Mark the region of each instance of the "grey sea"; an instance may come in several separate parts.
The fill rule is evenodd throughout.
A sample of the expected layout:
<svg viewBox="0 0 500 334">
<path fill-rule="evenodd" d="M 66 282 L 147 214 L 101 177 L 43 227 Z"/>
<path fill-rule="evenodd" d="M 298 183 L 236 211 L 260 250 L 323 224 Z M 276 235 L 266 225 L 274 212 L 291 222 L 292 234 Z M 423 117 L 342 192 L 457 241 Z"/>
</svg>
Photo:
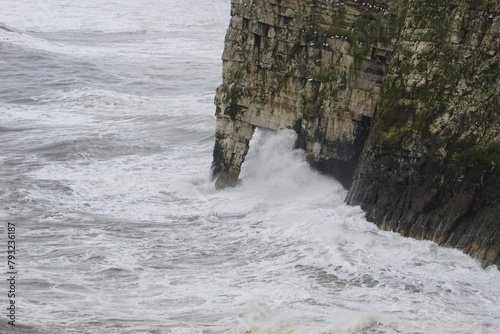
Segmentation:
<svg viewBox="0 0 500 334">
<path fill-rule="evenodd" d="M 500 333 L 500 271 L 493 267 L 482 269 L 478 262 L 457 250 L 441 248 L 431 242 L 408 239 L 379 229 L 365 220 L 361 209 L 344 205 L 346 192 L 338 182 L 308 167 L 302 151 L 293 149 L 296 135 L 292 131 L 269 132 L 260 129 L 253 140 L 238 187 L 217 191 L 209 180 L 215 125 L 213 98 L 222 76 L 221 56 L 230 14 L 230 0 L 53 0 L 2 0 L 0 4 L 0 250 L 0 333 L 102 333 L 188 333 L 343 334 L 444 333 L 449 334 Z"/>
</svg>

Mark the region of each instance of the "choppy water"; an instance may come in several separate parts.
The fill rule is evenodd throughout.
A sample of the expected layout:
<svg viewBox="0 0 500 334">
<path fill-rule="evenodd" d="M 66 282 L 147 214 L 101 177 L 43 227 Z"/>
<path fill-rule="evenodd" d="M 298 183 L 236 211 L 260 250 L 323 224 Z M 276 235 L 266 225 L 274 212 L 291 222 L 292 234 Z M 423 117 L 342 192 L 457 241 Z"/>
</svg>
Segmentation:
<svg viewBox="0 0 500 334">
<path fill-rule="evenodd" d="M 7 221 L 17 225 L 17 327 L 9 326 L 4 311 L 0 317 L 0 333 L 367 333 L 500 333 L 500 272 L 494 268 L 483 270 L 477 262 L 460 252 L 382 231 L 364 220 L 361 210 L 343 204 L 346 193 L 338 183 L 309 169 L 301 152 L 292 150 L 295 135 L 290 132 L 258 132 L 242 172 L 242 183 L 235 188 L 216 192 L 208 180 L 215 126 L 213 96 L 221 77 L 221 56 L 229 12 L 229 0 L 144 0 L 116 1 L 94 0 L 71 1 L 2 0 L 0 7 L 0 219 L 2 223 L 0 248 L 7 248 Z M 6 259 L 1 261 L 0 309 L 7 308 Z"/>
</svg>

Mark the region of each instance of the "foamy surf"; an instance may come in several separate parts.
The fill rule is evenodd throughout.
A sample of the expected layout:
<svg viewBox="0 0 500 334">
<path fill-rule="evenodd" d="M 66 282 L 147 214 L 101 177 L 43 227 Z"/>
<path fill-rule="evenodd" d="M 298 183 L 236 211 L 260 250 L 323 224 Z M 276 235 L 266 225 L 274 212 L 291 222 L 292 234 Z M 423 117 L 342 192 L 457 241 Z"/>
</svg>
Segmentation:
<svg viewBox="0 0 500 334">
<path fill-rule="evenodd" d="M 36 0 L 4 0 L 0 6 L 1 37 L 13 38 L 9 42 L 0 38 L 0 67 L 4 79 L 0 83 L 0 198 L 0 219 L 16 224 L 19 240 L 18 333 L 187 333 L 217 334 L 222 333 L 454 333 L 498 333 L 500 329 L 500 275 L 494 267 L 483 270 L 475 260 L 455 250 L 381 231 L 365 220 L 361 208 L 344 205 L 346 192 L 338 182 L 308 167 L 302 150 L 294 150 L 296 135 L 290 130 L 275 132 L 257 131 L 241 174 L 241 182 L 235 187 L 216 192 L 209 179 L 215 125 L 213 95 L 221 79 L 221 56 L 229 15 L 229 0 L 197 0 L 173 1 L 133 0 L 125 3 L 90 0 L 83 2 L 60 0 L 43 6 Z M 0 320 L 0 332 L 12 333 L 5 318 Z M 6 244 L 4 226 L 0 240 Z"/>
<path fill-rule="evenodd" d="M 418 333 L 418 329 L 392 318 L 379 314 L 362 313 L 353 311 L 336 314 L 332 314 L 331 323 L 315 323 L 300 319 L 293 319 L 285 314 L 268 312 L 258 305 L 252 305 L 247 312 L 241 315 L 239 325 L 228 330 L 235 333 L 255 333 L 278 334 L 306 334 L 310 333 L 327 334 L 344 334 L 367 333 L 379 332 L 388 333 Z"/>
</svg>

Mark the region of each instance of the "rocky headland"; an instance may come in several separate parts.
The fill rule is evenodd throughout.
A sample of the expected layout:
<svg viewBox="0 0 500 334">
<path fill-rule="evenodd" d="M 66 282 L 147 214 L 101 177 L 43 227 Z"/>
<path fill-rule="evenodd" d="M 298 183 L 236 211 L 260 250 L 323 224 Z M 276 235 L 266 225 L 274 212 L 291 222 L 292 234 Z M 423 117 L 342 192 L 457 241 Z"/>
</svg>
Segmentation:
<svg viewBox="0 0 500 334">
<path fill-rule="evenodd" d="M 298 135 L 297 147 L 304 149 L 309 163 L 321 171 L 334 176 L 348 189 L 347 203 L 361 206 L 367 217 L 381 228 L 419 239 L 430 239 L 441 245 L 458 248 L 478 259 L 485 266 L 493 264 L 500 268 L 500 105 L 499 101 L 500 3 L 496 0 L 349 0 L 232 0 L 230 25 L 227 32 L 223 57 L 223 84 L 218 88 L 215 100 L 217 123 L 212 175 L 217 188 L 235 186 L 255 127 L 277 130 L 285 128 L 294 129 Z"/>
</svg>

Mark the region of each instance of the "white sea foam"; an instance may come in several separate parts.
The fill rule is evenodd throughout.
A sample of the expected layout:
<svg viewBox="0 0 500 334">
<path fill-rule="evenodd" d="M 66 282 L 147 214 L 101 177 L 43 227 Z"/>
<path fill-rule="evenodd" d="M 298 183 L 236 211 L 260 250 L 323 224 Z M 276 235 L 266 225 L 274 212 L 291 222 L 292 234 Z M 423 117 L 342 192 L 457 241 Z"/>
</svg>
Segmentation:
<svg viewBox="0 0 500 334">
<path fill-rule="evenodd" d="M 18 296 L 20 333 L 310 333 L 496 333 L 500 331 L 500 274 L 494 267 L 483 270 L 476 261 L 456 250 L 441 248 L 430 242 L 403 238 L 397 234 L 380 231 L 365 219 L 361 209 L 344 205 L 345 189 L 336 181 L 309 168 L 302 151 L 293 149 L 296 136 L 292 131 L 257 131 L 241 175 L 241 182 L 234 188 L 216 191 L 209 180 L 214 128 L 213 94 L 221 78 L 220 56 L 224 31 L 229 20 L 229 1 L 209 0 L 165 1 L 135 0 L 124 3 L 92 0 L 81 2 L 62 0 L 44 5 L 35 0 L 7 1 L 1 4 L 0 20 L 14 31 L 0 30 L 2 49 L 8 56 L 0 66 L 11 87 L 0 87 L 6 100 L 0 102 L 0 165 L 0 218 L 18 225 L 20 283 Z M 29 74 L 39 61 L 58 68 L 50 71 L 54 85 L 44 90 L 44 81 Z M 41 89 L 25 90 L 28 80 L 34 80 Z M 75 77 L 70 84 L 59 84 L 69 73 Z M 9 90 L 15 91 L 15 102 L 8 101 Z"/>
</svg>

